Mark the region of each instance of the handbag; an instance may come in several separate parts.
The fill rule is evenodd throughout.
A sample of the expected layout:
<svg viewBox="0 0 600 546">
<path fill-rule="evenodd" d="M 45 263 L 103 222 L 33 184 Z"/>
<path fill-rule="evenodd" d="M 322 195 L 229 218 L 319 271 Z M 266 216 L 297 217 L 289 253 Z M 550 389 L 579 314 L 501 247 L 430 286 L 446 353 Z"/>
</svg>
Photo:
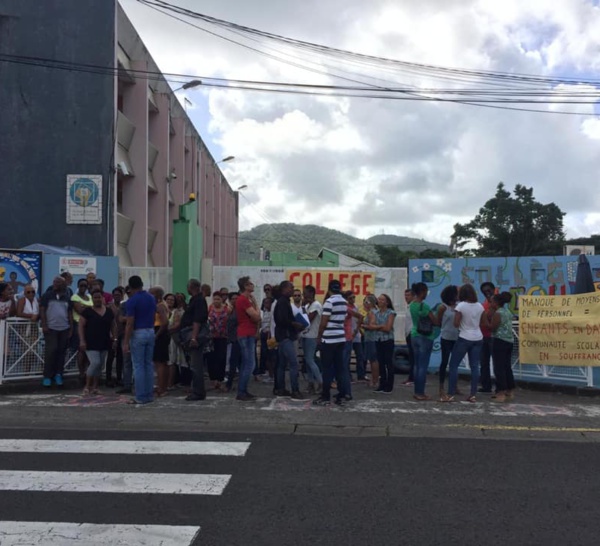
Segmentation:
<svg viewBox="0 0 600 546">
<path fill-rule="evenodd" d="M 423 317 L 420 315 L 417 324 L 417 333 L 424 336 L 430 336 L 433 332 L 433 324 L 430 318 L 428 313 L 428 315 Z M 420 308 L 421 313 L 423 308 L 423 303 L 421 303 Z"/>
<path fill-rule="evenodd" d="M 181 345 L 189 349 L 189 344 L 192 339 L 193 326 L 189 326 L 179 330 L 178 335 L 179 341 Z M 203 346 L 209 341 L 210 337 L 210 330 L 207 322 L 201 326 L 201 327 L 196 338 L 199 347 Z"/>
</svg>

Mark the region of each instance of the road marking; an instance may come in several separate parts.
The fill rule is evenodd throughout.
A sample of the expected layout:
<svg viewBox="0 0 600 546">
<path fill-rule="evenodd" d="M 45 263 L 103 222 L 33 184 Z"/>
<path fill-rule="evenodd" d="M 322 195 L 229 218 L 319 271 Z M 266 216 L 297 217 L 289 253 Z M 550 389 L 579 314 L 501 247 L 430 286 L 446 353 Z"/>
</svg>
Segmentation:
<svg viewBox="0 0 600 546">
<path fill-rule="evenodd" d="M 232 475 L 205 474 L 126 473 L 84 472 L 66 472 L 20 471 L 0 470 L 0 490 L 23 491 L 84 492 L 113 493 L 201 495 L 221 495 Z"/>
<path fill-rule="evenodd" d="M 52 546 L 67 546 L 71 544 L 90 546 L 189 546 L 197 538 L 201 527 L 187 526 L 145 525 L 106 525 L 83 523 L 32 522 L 5 521 L 0 523 L 0 545 L 5 546 L 37 545 Z"/>
<path fill-rule="evenodd" d="M 445 428 L 469 428 L 483 430 L 495 430 L 518 431 L 561 432 L 592 433 L 600 433 L 600 428 L 567 427 L 535 426 L 502 425 L 493 425 L 449 424 L 444 425 Z"/>
<path fill-rule="evenodd" d="M 155 442 L 141 441 L 56 440 L 49 440 L 37 439 L 33 440 L 21 439 L 0 439 L 0 452 L 62 453 L 93 454 L 124 454 L 147 455 L 204 455 L 227 456 L 244 456 L 250 446 L 250 442 L 193 442 L 159 441 Z"/>
</svg>

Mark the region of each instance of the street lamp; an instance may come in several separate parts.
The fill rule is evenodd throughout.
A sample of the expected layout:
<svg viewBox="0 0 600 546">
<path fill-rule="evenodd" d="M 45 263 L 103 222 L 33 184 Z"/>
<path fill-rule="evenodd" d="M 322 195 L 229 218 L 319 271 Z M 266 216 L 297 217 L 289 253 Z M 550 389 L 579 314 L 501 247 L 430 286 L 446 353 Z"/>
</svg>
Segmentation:
<svg viewBox="0 0 600 546">
<path fill-rule="evenodd" d="M 215 163 L 217 165 L 221 163 L 228 162 L 229 162 L 235 159 L 235 156 L 228 156 L 223 159 Z"/>
<path fill-rule="evenodd" d="M 245 189 L 248 188 L 248 185 L 244 184 L 244 185 L 239 186 L 236 191 L 240 191 Z"/>
<path fill-rule="evenodd" d="M 199 79 L 194 79 L 184 84 L 180 87 L 174 90 L 173 93 L 174 93 L 180 90 L 186 90 L 200 86 L 203 82 Z"/>
</svg>

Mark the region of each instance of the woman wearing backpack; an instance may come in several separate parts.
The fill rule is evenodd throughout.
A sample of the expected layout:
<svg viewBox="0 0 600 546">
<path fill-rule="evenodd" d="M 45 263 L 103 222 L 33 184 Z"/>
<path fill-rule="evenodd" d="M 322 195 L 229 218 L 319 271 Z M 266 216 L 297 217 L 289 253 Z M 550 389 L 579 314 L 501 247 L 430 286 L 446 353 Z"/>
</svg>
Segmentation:
<svg viewBox="0 0 600 546">
<path fill-rule="evenodd" d="M 415 366 L 414 398 L 419 401 L 426 401 L 431 398 L 425 394 L 427 373 L 435 335 L 433 326 L 437 324 L 437 320 L 429 305 L 424 301 L 428 293 L 428 288 L 425 283 L 421 282 L 412 285 L 412 289 L 415 295 L 414 300 L 410 303 L 409 310 L 413 325 L 411 333 L 411 345 L 413 350 Z"/>
</svg>

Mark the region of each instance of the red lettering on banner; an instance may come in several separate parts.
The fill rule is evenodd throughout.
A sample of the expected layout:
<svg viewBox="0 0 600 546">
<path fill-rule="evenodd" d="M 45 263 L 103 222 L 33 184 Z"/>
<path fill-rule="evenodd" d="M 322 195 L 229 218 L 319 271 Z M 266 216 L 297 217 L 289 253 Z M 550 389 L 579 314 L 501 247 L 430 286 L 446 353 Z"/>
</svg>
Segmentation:
<svg viewBox="0 0 600 546">
<path fill-rule="evenodd" d="M 348 290 L 347 284 L 347 280 L 349 276 L 348 274 L 342 273 L 341 275 L 340 273 L 339 280 L 341 285 L 342 291 Z"/>
<path fill-rule="evenodd" d="M 365 274 L 363 277 L 363 295 L 367 295 L 369 292 L 369 283 L 373 275 L 369 274 Z"/>
<path fill-rule="evenodd" d="M 289 280 L 294 284 L 295 284 L 294 280 L 295 278 L 300 276 L 300 274 L 299 272 L 295 272 L 291 274 Z"/>
</svg>

